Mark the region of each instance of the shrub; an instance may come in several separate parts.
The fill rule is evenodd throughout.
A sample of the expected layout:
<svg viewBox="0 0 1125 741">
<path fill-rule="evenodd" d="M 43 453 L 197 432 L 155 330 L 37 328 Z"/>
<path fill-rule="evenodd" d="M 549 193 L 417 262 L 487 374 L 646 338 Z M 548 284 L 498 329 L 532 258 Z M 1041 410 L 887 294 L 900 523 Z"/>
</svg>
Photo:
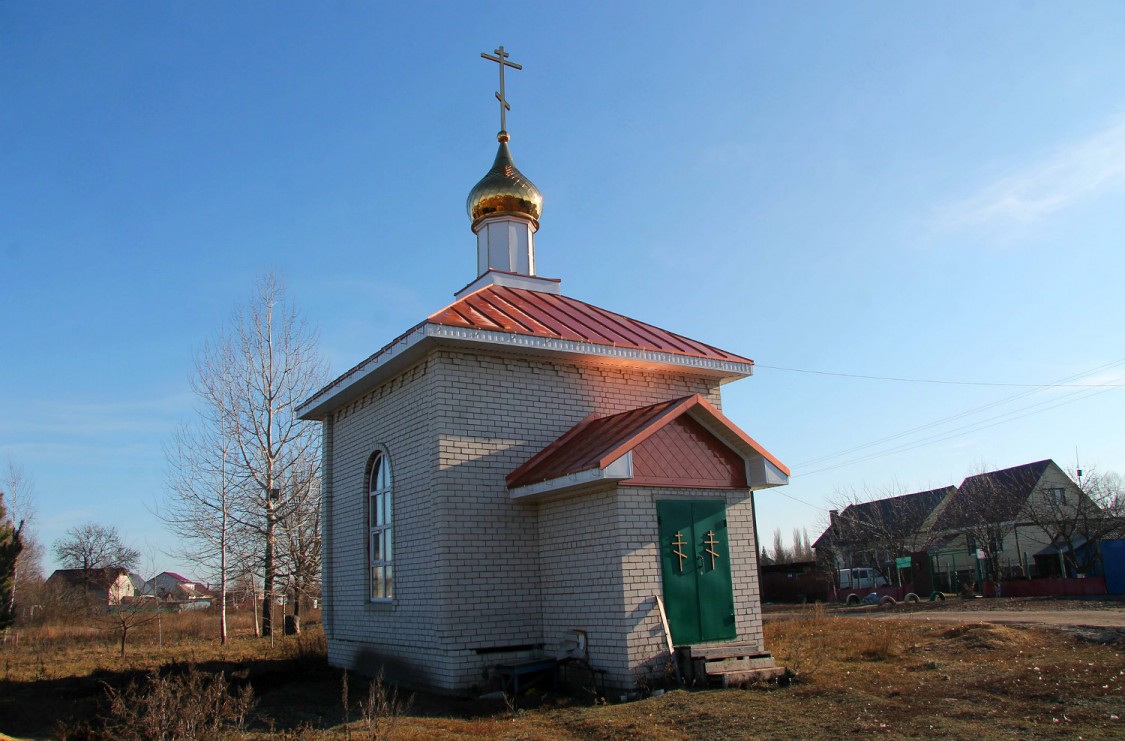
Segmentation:
<svg viewBox="0 0 1125 741">
<path fill-rule="evenodd" d="M 870 660 L 885 660 L 897 654 L 898 650 L 896 631 L 897 627 L 892 621 L 884 620 L 873 620 L 864 630 L 856 635 L 853 647 L 859 657 Z"/>
<path fill-rule="evenodd" d="M 796 676 L 806 678 L 813 675 L 835 645 L 836 636 L 831 635 L 836 619 L 827 617 L 823 604 L 817 603 L 813 608 L 800 618 L 780 622 L 770 626 L 771 637 L 770 644 L 774 652 Z"/>
<path fill-rule="evenodd" d="M 401 716 L 408 712 L 411 702 L 410 698 L 405 699 L 400 696 L 397 688 L 384 682 L 384 671 L 380 670 L 379 674 L 370 682 L 367 698 L 360 701 L 360 714 L 369 737 L 373 741 L 382 741 L 391 737 Z"/>
<path fill-rule="evenodd" d="M 131 683 L 123 690 L 108 688 L 110 707 L 103 731 L 93 736 L 124 741 L 162 741 L 176 739 L 194 739 L 217 738 L 225 731 L 240 731 L 244 728 L 246 715 L 254 705 L 252 689 L 247 685 L 233 695 L 224 674 L 210 675 L 189 666 L 185 673 L 161 676 L 153 674 L 142 684 Z"/>
</svg>

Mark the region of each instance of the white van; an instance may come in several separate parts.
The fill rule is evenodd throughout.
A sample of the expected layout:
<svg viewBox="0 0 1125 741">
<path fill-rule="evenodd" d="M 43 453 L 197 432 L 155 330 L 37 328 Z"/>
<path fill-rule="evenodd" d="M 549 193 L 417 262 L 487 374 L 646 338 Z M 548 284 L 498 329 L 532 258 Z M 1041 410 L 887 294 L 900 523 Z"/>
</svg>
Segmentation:
<svg viewBox="0 0 1125 741">
<path fill-rule="evenodd" d="M 839 570 L 839 584 L 841 590 L 851 590 L 870 589 L 887 585 L 889 581 L 872 568 L 864 567 Z"/>
</svg>

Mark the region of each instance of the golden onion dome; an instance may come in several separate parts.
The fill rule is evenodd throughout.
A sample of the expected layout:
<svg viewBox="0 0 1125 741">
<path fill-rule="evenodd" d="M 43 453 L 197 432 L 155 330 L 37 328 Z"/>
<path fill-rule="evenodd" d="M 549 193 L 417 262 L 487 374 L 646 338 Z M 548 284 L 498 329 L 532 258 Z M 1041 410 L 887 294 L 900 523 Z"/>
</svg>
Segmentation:
<svg viewBox="0 0 1125 741">
<path fill-rule="evenodd" d="M 496 157 L 491 169 L 470 191 L 467 201 L 468 213 L 474 224 L 480 219 L 490 215 L 515 214 L 529 217 L 538 229 L 538 220 L 542 211 L 543 198 L 536 186 L 519 171 L 514 164 L 507 144 L 508 134 L 502 131 L 498 137 L 500 144 Z"/>
</svg>

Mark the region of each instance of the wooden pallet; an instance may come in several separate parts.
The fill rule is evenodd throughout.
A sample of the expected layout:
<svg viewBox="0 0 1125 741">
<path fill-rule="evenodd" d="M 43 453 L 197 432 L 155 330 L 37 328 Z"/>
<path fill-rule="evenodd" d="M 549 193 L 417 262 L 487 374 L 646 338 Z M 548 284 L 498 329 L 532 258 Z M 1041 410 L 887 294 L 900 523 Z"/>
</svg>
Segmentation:
<svg viewBox="0 0 1125 741">
<path fill-rule="evenodd" d="M 676 647 L 676 655 L 688 684 L 705 685 L 737 686 L 780 678 L 786 674 L 786 669 L 777 665 L 772 654 L 759 652 L 750 644 L 732 642 L 719 644 L 708 644 Z"/>
</svg>

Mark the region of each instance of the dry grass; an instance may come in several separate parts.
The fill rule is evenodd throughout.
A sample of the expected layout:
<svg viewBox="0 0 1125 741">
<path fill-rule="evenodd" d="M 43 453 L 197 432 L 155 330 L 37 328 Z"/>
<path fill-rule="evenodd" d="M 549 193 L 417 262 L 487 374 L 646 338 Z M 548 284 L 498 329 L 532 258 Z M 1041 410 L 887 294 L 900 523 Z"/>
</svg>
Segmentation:
<svg viewBox="0 0 1125 741">
<path fill-rule="evenodd" d="M 78 616 L 21 629 L 15 636 L 11 636 L 0 653 L 0 680 L 17 682 L 54 679 L 85 675 L 100 671 L 113 671 L 153 669 L 171 661 L 194 661 L 214 658 L 219 647 L 217 615 L 210 611 L 194 611 L 176 614 L 162 614 L 158 620 L 129 631 L 127 657 L 120 657 L 119 635 L 108 624 L 97 619 Z M 229 616 L 229 650 L 221 651 L 221 655 L 235 658 L 253 658 L 260 655 L 259 641 L 250 640 L 254 636 L 253 617 L 250 613 L 234 613 Z"/>
<path fill-rule="evenodd" d="M 123 668 L 110 643 L 88 633 L 85 646 L 44 635 L 0 656 L 10 667 L 0 687 L 0 730 L 26 736 L 48 736 L 55 732 L 51 718 L 75 714 L 80 718 L 106 712 L 105 683 L 120 689 L 155 666 L 194 658 L 202 672 L 225 672 L 238 687 L 252 686 L 259 703 L 244 732 L 226 731 L 239 739 L 453 738 L 506 739 L 650 739 L 837 738 L 878 733 L 893 738 L 985 739 L 998 738 L 1125 738 L 1125 643 L 1098 646 L 1064 631 L 973 623 L 961 625 L 835 617 L 813 607 L 802 618 L 766 623 L 766 643 L 782 663 L 798 671 L 790 688 L 675 692 L 624 705 L 596 705 L 557 697 L 524 698 L 524 709 L 512 715 L 501 700 L 486 702 L 416 695 L 395 700 L 385 685 L 371 693 L 369 679 L 351 677 L 347 726 L 341 700 L 341 673 L 325 666 L 322 634 L 314 628 L 299 638 L 278 639 L 277 646 L 242 635 L 223 649 L 192 616 L 184 616 L 183 635 L 172 638 L 165 623 L 164 650 L 150 643 L 145 651 L 134 651 Z"/>
</svg>

